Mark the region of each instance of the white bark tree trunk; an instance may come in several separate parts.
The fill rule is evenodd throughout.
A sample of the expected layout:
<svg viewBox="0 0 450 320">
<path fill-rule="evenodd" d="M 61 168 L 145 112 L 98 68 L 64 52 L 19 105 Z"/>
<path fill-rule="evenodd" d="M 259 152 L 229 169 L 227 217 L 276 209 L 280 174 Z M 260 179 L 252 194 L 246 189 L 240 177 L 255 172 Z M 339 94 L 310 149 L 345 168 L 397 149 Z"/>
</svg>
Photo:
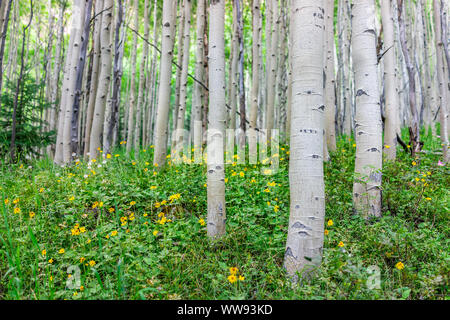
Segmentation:
<svg viewBox="0 0 450 320">
<path fill-rule="evenodd" d="M 442 39 L 442 32 L 440 12 L 440 0 L 433 0 L 433 8 L 435 27 L 435 35 L 436 55 L 437 59 L 436 66 L 437 77 L 439 88 L 439 97 L 438 101 L 440 105 L 440 134 L 443 150 L 443 159 L 445 162 L 449 162 L 450 158 L 448 134 L 448 122 L 449 118 L 448 111 L 449 106 L 448 97 L 448 76 L 446 72 L 444 56 L 444 47 Z"/>
<path fill-rule="evenodd" d="M 353 202 L 355 211 L 364 216 L 381 216 L 381 184 L 382 176 L 381 172 L 382 166 L 382 124 L 380 108 L 380 97 L 378 85 L 375 22 L 375 5 L 374 0 L 354 0 L 352 11 L 353 20 L 352 25 L 352 45 L 353 67 L 355 74 L 356 105 L 355 124 L 356 155 L 355 164 L 355 180 L 353 188 Z"/>
<path fill-rule="evenodd" d="M 208 210 L 207 221 L 207 232 L 209 237 L 214 239 L 222 236 L 226 233 L 225 226 L 226 219 L 225 196 L 225 186 L 224 147 L 223 149 L 226 117 L 225 92 L 225 69 L 224 36 L 225 4 L 224 0 L 210 0 L 210 19 L 209 42 L 209 114 L 209 122 L 207 144 L 207 203 Z"/>
<path fill-rule="evenodd" d="M 113 0 L 104 0 L 101 36 L 101 67 L 99 77 L 99 84 L 96 97 L 90 142 L 89 158 L 91 160 L 97 157 L 102 143 L 101 136 L 103 132 L 103 128 L 107 98 L 111 80 L 112 58 L 112 43 L 111 39 L 113 6 Z"/>
<path fill-rule="evenodd" d="M 296 281 L 298 272 L 307 275 L 320 264 L 323 248 L 325 201 L 323 170 L 323 152 L 324 138 L 323 134 L 324 118 L 324 93 L 323 87 L 324 53 L 323 49 L 324 37 L 324 0 L 292 0 L 290 20 L 290 29 L 292 33 L 292 42 L 290 47 L 292 60 L 292 101 L 291 118 L 289 182 L 290 186 L 290 212 L 288 233 L 284 264 L 288 274 Z"/>
<path fill-rule="evenodd" d="M 252 38 L 253 43 L 252 46 L 252 77 L 251 100 L 250 106 L 249 127 L 249 149 L 250 163 L 256 163 L 257 149 L 257 130 L 256 132 L 257 124 L 258 105 L 259 89 L 259 79 L 260 77 L 259 72 L 261 65 L 259 54 L 261 45 L 260 41 L 261 27 L 261 6 L 260 0 L 253 0 L 252 9 L 253 23 Z"/>
<path fill-rule="evenodd" d="M 336 139 L 335 116 L 336 109 L 335 80 L 335 72 L 334 49 L 335 45 L 334 32 L 334 0 L 325 0 L 325 31 L 326 35 L 325 39 L 326 47 L 326 61 L 325 72 L 326 76 L 325 89 L 325 127 L 327 148 L 329 152 L 334 152 L 336 149 Z"/>
<path fill-rule="evenodd" d="M 173 2 L 170 0 L 164 0 L 163 4 L 162 31 L 162 40 L 160 66 L 160 80 L 155 128 L 154 157 L 154 164 L 160 168 L 165 164 L 167 149 L 168 123 L 170 97 L 171 89 L 172 66 L 173 46 L 173 25 L 175 22 L 175 15 L 173 13 Z"/>
<path fill-rule="evenodd" d="M 381 1 L 381 12 L 384 36 L 384 45 L 383 50 L 387 51 L 384 55 L 383 59 L 384 67 L 384 77 L 385 103 L 385 115 L 386 113 L 385 128 L 384 147 L 383 151 L 388 160 L 396 160 L 397 135 L 399 126 L 399 107 L 397 83 L 395 69 L 395 57 L 394 34 L 394 22 L 392 13 L 392 9 L 390 1 Z"/>
</svg>

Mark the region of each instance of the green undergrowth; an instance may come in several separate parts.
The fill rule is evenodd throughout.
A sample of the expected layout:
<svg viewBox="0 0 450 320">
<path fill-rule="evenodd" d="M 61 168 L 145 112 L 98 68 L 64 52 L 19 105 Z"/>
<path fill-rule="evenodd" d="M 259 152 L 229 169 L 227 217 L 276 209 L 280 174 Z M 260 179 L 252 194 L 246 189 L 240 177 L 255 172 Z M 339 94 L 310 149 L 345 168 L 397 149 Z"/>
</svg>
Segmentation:
<svg viewBox="0 0 450 320">
<path fill-rule="evenodd" d="M 120 148 L 110 158 L 92 163 L 81 162 L 65 168 L 55 167 L 49 159 L 1 166 L 0 181 L 0 213 L 0 299 L 443 299 L 447 299 L 450 267 L 449 238 L 449 182 L 448 167 L 439 164 L 440 142 L 427 134 L 425 142 L 425 152 L 416 160 L 399 148 L 397 162 L 383 162 L 383 218 L 367 221 L 352 213 L 352 190 L 355 147 L 353 140 L 340 136 L 337 150 L 325 166 L 326 204 L 326 232 L 322 263 L 314 278 L 295 286 L 286 277 L 283 266 L 289 211 L 288 146 L 280 146 L 280 168 L 274 175 L 260 174 L 266 170 L 262 164 L 253 165 L 229 164 L 226 169 L 226 191 L 227 235 L 219 242 L 211 243 L 206 236 L 206 167 L 198 164 L 170 165 L 158 172 L 152 167 L 153 149 L 141 150 L 138 159 L 130 159 Z M 237 281 L 229 277 L 231 267 L 237 267 Z"/>
</svg>

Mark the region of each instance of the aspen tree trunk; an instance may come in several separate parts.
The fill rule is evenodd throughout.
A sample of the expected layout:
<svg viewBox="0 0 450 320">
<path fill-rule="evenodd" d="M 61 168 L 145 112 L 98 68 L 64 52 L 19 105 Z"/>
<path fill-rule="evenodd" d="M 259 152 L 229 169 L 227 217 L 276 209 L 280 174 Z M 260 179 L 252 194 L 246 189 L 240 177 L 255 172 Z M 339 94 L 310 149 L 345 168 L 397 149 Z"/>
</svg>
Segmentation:
<svg viewBox="0 0 450 320">
<path fill-rule="evenodd" d="M 204 44 L 205 20 L 205 8 L 206 4 L 205 0 L 197 0 L 197 9 L 196 16 L 197 20 L 196 25 L 197 34 L 196 45 L 196 55 L 195 76 L 199 81 L 203 83 L 205 70 L 204 69 Z M 202 143 L 202 128 L 199 124 L 202 118 L 201 110 L 202 110 L 204 88 L 199 83 L 195 82 L 194 87 L 192 109 L 193 127 L 191 127 L 191 134 L 193 133 L 194 152 L 197 154 L 201 151 Z"/>
<path fill-rule="evenodd" d="M 148 120 L 147 126 L 148 138 L 148 144 L 153 144 L 153 136 L 154 128 L 153 124 L 155 116 L 156 108 L 156 96 L 158 79 L 157 78 L 157 70 L 156 63 L 158 56 L 158 51 L 154 48 L 152 48 L 153 52 L 152 65 L 152 71 L 150 79 L 151 79 L 151 88 L 150 111 L 150 116 Z M 157 37 L 158 33 L 157 22 L 157 12 L 158 14 L 157 5 L 157 0 L 154 1 L 153 32 L 153 39 L 156 44 L 158 43 Z"/>
<path fill-rule="evenodd" d="M 236 2 L 233 0 L 232 4 L 233 10 L 232 38 L 231 51 L 231 65 L 229 79 L 229 102 L 230 108 L 228 112 L 228 123 L 227 127 L 230 129 L 236 129 L 236 116 L 237 104 L 238 72 L 239 53 L 238 34 L 238 30 L 237 11 Z"/>
<path fill-rule="evenodd" d="M 205 9 L 206 15 L 205 13 L 205 18 L 204 41 L 203 39 L 204 47 L 204 68 L 205 82 L 206 87 L 209 87 L 209 59 L 208 61 L 209 53 L 209 42 L 208 38 L 209 30 L 209 6 L 206 6 Z M 208 126 L 208 120 L 209 98 L 209 91 L 204 88 L 203 93 L 204 93 L 203 98 L 202 122 L 202 133 L 206 133 Z M 203 134 L 202 140 L 202 144 L 206 144 L 206 134 Z"/>
<path fill-rule="evenodd" d="M 86 122 L 84 135 L 85 139 L 85 145 L 84 152 L 85 158 L 88 154 L 90 149 L 90 139 L 96 98 L 99 80 L 100 64 L 100 54 L 101 48 L 100 39 L 102 20 L 102 15 L 101 13 L 103 9 L 104 0 L 96 0 L 95 7 L 94 31 L 93 38 L 93 65 L 92 70 L 90 92 L 86 114 Z"/>
<path fill-rule="evenodd" d="M 64 31 L 64 17 L 65 5 L 61 4 L 59 9 L 58 24 L 58 33 L 55 53 L 53 74 L 51 86 L 51 96 L 50 100 L 51 104 L 49 120 L 49 130 L 52 131 L 56 129 L 57 113 L 57 109 L 59 83 L 60 75 L 62 60 L 62 54 Z M 53 159 L 55 150 L 54 145 L 47 146 L 47 153 L 51 159 L 52 157 Z"/>
<path fill-rule="evenodd" d="M 74 98 L 72 108 L 72 117 L 70 125 L 70 147 L 67 155 L 68 157 L 66 160 L 66 154 L 64 160 L 68 163 L 75 157 L 79 157 L 79 134 L 80 128 L 78 125 L 79 116 L 82 94 L 83 75 L 85 70 L 86 54 L 89 41 L 90 31 L 90 25 L 92 5 L 93 0 L 87 0 L 85 4 L 85 12 L 83 33 L 81 37 L 81 45 L 79 59 L 77 63 L 75 84 L 74 93 Z"/>
<path fill-rule="evenodd" d="M 356 105 L 355 124 L 356 155 L 355 164 L 355 181 L 353 187 L 353 202 L 356 213 L 361 214 L 365 217 L 372 216 L 381 216 L 382 144 L 382 123 L 379 103 L 380 99 L 378 84 L 376 46 L 375 17 L 375 5 L 374 0 L 354 0 L 352 11 L 353 20 L 352 25 L 352 45 L 353 67 L 355 74 Z"/>
<path fill-rule="evenodd" d="M 148 43 L 144 41 L 143 48 L 143 52 L 140 69 L 140 73 L 139 88 L 137 104 L 136 116 L 134 138 L 135 158 L 137 158 L 139 154 L 140 142 L 141 137 L 140 133 L 142 126 L 141 120 L 143 101 L 144 101 L 143 96 L 145 81 L 145 73 L 148 57 Z M 145 0 L 144 5 L 144 38 L 148 40 L 149 34 L 149 0 Z M 131 143 L 131 141 L 128 142 Z"/>
<path fill-rule="evenodd" d="M 177 63 L 182 66 L 183 56 L 183 40 L 185 20 L 184 0 L 179 0 L 180 6 L 179 13 L 180 11 L 180 17 L 176 20 L 180 22 L 176 24 L 179 24 L 177 43 Z M 179 103 L 180 99 L 180 95 L 181 77 L 182 69 L 176 67 L 176 72 L 175 95 L 175 102 L 173 106 L 172 119 L 172 131 L 175 131 L 177 126 L 178 112 Z M 176 25 L 173 27 L 176 28 Z"/>
<path fill-rule="evenodd" d="M 426 0 L 420 0 L 421 10 L 421 18 L 422 28 L 423 36 L 422 34 L 423 46 L 423 50 L 424 72 L 423 79 L 425 90 L 424 105 L 425 103 L 424 120 L 427 133 L 432 125 L 432 104 L 434 104 L 433 98 L 432 87 L 432 80 L 430 72 L 430 61 L 428 47 L 428 39 L 430 39 L 429 34 L 427 21 L 426 8 L 427 5 Z"/>
<path fill-rule="evenodd" d="M 75 62 L 78 58 L 76 55 L 78 51 L 74 46 L 76 42 L 77 34 L 79 32 L 82 19 L 81 14 L 81 6 L 82 0 L 76 0 L 72 10 L 73 10 L 69 42 L 64 70 L 64 77 L 62 90 L 61 94 L 60 105 L 58 116 L 58 126 L 54 162 L 58 165 L 64 164 L 64 142 L 65 120 L 67 109 L 71 109 L 70 98 L 71 73 L 73 65 L 72 66 L 73 61 L 72 56 L 75 55 Z M 78 49 L 79 47 L 79 41 L 78 43 Z"/>
<path fill-rule="evenodd" d="M 384 67 L 384 77 L 385 103 L 385 112 L 386 116 L 385 125 L 384 147 L 383 151 L 388 160 L 395 160 L 396 158 L 397 135 L 399 126 L 398 97 L 396 82 L 395 65 L 394 28 L 394 22 L 392 14 L 392 9 L 390 1 L 381 1 L 381 12 L 384 36 L 384 51 L 388 50 L 384 55 L 383 59 Z"/>
<path fill-rule="evenodd" d="M 118 14 L 116 23 L 115 34 L 115 51 L 113 73 L 113 86 L 111 102 L 111 121 L 108 127 L 106 142 L 104 148 L 104 153 L 108 155 L 111 151 L 111 147 L 113 142 L 113 137 L 115 130 L 119 125 L 118 121 L 116 121 L 119 116 L 120 94 L 122 75 L 125 34 L 124 30 L 123 21 L 124 10 L 122 0 L 118 0 Z"/>
<path fill-rule="evenodd" d="M 246 117 L 246 103 L 245 99 L 244 74 L 244 50 L 243 27 L 243 8 L 241 7 L 240 0 L 234 0 L 236 4 L 238 30 L 239 58 L 238 68 L 239 80 L 239 99 L 240 121 L 240 130 L 239 143 L 241 149 L 245 148 Z"/>
<path fill-rule="evenodd" d="M 253 159 L 250 163 L 256 163 L 257 151 L 257 130 L 256 132 L 257 124 L 258 105 L 259 91 L 259 72 L 261 67 L 261 63 L 259 53 L 261 45 L 260 39 L 261 35 L 261 6 L 260 0 L 253 0 L 252 7 L 252 47 L 252 77 L 251 100 L 250 106 L 249 127 L 249 155 L 249 159 Z"/>
<path fill-rule="evenodd" d="M 184 24 L 183 31 L 184 29 L 183 42 L 183 54 L 182 67 L 180 80 L 179 103 L 177 117 L 177 122 L 176 129 L 174 133 L 174 143 L 172 147 L 176 154 L 180 156 L 181 149 L 183 145 L 184 133 L 187 93 L 188 70 L 189 64 L 190 37 L 191 19 L 191 0 L 183 0 L 184 2 L 183 7 L 184 11 L 183 15 L 184 17 Z"/>
<path fill-rule="evenodd" d="M 71 133 L 73 113 L 73 106 L 75 98 L 75 94 L 78 64 L 80 56 L 83 28 L 86 10 L 86 0 L 81 0 L 78 5 L 78 8 L 74 8 L 74 10 L 79 10 L 79 13 L 76 13 L 77 17 L 75 40 L 72 47 L 67 48 L 72 51 L 68 78 L 69 84 L 67 88 L 65 106 L 64 120 L 63 137 L 62 144 L 63 142 L 63 163 L 66 164 L 70 162 L 72 157 Z M 80 81 L 81 83 L 81 76 Z"/>
<path fill-rule="evenodd" d="M 208 209 L 207 220 L 207 233 L 210 238 L 214 239 L 222 237 L 226 232 L 225 182 L 224 151 L 223 145 L 224 139 L 226 115 L 225 94 L 225 69 L 224 38 L 225 7 L 224 0 L 210 0 L 209 58 L 209 112 L 208 123 L 209 121 L 207 144 L 207 205 Z"/>
<path fill-rule="evenodd" d="M 280 8 L 281 10 L 280 20 L 281 25 L 278 29 L 279 33 L 279 43 L 278 56 L 279 62 L 277 70 L 276 79 L 276 101 L 275 105 L 278 106 L 276 109 L 278 115 L 276 124 L 276 128 L 279 128 L 281 134 L 284 140 L 285 136 L 286 128 L 285 130 L 286 118 L 286 97 L 287 87 L 285 84 L 287 81 L 286 61 L 287 59 L 286 51 L 287 37 L 288 33 L 287 29 L 286 6 L 286 0 L 282 0 Z"/>
<path fill-rule="evenodd" d="M 172 0 L 164 0 L 163 5 L 162 26 L 162 39 L 160 65 L 160 80 L 156 118 L 155 129 L 154 165 L 160 168 L 165 164 L 167 149 L 168 123 L 169 110 L 170 106 L 171 81 L 173 48 L 173 25 L 175 22 L 175 17 L 173 14 Z"/>
<path fill-rule="evenodd" d="M 133 43 L 131 61 L 131 74 L 130 97 L 128 107 L 129 111 L 128 116 L 128 122 L 127 129 L 128 127 L 126 150 L 127 154 L 131 153 L 131 149 L 133 146 L 133 141 L 134 121 L 135 115 L 136 93 L 136 75 L 137 53 L 137 34 L 133 32 Z M 134 0 L 134 30 L 139 31 L 139 0 Z"/>
<path fill-rule="evenodd" d="M 419 117 L 416 104 L 416 95 L 415 68 L 413 63 L 410 58 L 409 50 L 407 46 L 406 37 L 406 32 L 405 23 L 402 16 L 403 8 L 403 0 L 397 0 L 398 8 L 398 18 L 400 37 L 400 41 L 404 59 L 406 65 L 409 82 L 409 101 L 411 116 L 411 122 L 409 128 L 410 134 L 410 138 L 411 152 L 414 158 L 421 150 L 422 144 L 420 141 L 420 134 Z"/>
<path fill-rule="evenodd" d="M 112 46 L 110 33 L 111 33 L 113 9 L 113 0 L 104 0 L 101 36 L 101 64 L 99 78 L 99 84 L 96 97 L 95 104 L 94 114 L 91 131 L 89 156 L 90 160 L 96 158 L 98 154 L 98 149 L 101 148 L 101 137 L 103 130 L 104 117 L 107 97 L 110 84 L 112 64 L 111 63 Z"/>
<path fill-rule="evenodd" d="M 16 137 L 17 113 L 19 98 L 19 96 L 22 91 L 22 84 L 23 84 L 22 80 L 25 67 L 24 57 L 25 49 L 25 43 L 27 30 L 30 28 L 33 18 L 33 2 L 34 1 L 30 0 L 30 16 L 28 24 L 24 26 L 22 30 L 23 34 L 22 39 L 22 45 L 20 67 L 19 76 L 18 76 L 13 104 L 13 109 L 11 131 L 10 156 L 11 163 L 16 161 Z"/>
<path fill-rule="evenodd" d="M 438 101 L 440 105 L 440 137 L 443 149 L 443 159 L 446 163 L 450 161 L 450 153 L 448 149 L 449 145 L 448 134 L 448 109 L 449 105 L 448 98 L 448 90 L 447 86 L 448 80 L 448 75 L 446 75 L 444 55 L 444 49 L 442 33 L 442 29 L 440 7 L 440 0 L 433 0 L 433 8 L 435 27 L 436 64 L 436 70 L 439 89 L 439 97 Z"/>
<path fill-rule="evenodd" d="M 3 64 L 4 52 L 6 41 L 6 37 L 8 29 L 10 12 L 11 10 L 12 0 L 7 1 L 3 0 L 2 2 L 2 12 L 3 16 L 0 27 L 1 27 L 0 32 L 1 30 L 0 55 L 0 97 L 2 93 L 3 73 Z M 2 108 L 1 103 L 1 98 L 0 101 L 0 112 Z M 5 10 L 4 12 L 3 10 L 4 8 Z"/>
<path fill-rule="evenodd" d="M 271 131 L 274 127 L 274 115 L 275 93 L 276 80 L 277 62 L 278 35 L 279 15 L 278 4 L 278 0 L 271 0 L 271 13 L 273 21 L 273 30 L 271 31 L 271 35 L 269 57 L 269 62 L 267 63 L 266 72 L 268 73 L 266 86 L 267 86 L 266 122 L 267 138 L 270 144 L 271 138 Z"/>
<path fill-rule="evenodd" d="M 336 101 L 335 90 L 334 49 L 335 45 L 334 38 L 334 0 L 325 0 L 325 26 L 326 36 L 325 40 L 326 50 L 326 61 L 325 72 L 326 76 L 325 89 L 325 127 L 327 148 L 330 152 L 334 152 L 336 149 L 336 134 L 335 123 Z"/>
<path fill-rule="evenodd" d="M 288 232 L 284 262 L 284 266 L 288 274 L 294 281 L 298 280 L 297 271 L 303 276 L 307 276 L 321 263 L 323 248 L 325 201 L 323 170 L 323 147 L 324 141 L 323 130 L 325 101 L 323 93 L 324 69 L 324 17 L 325 13 L 323 0 L 292 0 L 290 20 L 290 30 L 292 34 L 292 42 L 290 48 L 292 60 L 292 101 L 291 118 L 289 182 L 290 186 L 290 212 Z"/>
</svg>

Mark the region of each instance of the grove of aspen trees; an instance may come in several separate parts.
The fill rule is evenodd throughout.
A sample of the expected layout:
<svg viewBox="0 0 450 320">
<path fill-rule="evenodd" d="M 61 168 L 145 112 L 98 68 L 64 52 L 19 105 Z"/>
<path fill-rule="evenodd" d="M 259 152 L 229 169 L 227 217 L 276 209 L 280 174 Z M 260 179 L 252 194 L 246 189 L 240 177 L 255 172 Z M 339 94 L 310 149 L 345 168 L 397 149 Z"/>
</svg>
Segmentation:
<svg viewBox="0 0 450 320">
<path fill-rule="evenodd" d="M 450 29 L 448 0 L 0 0 L 0 300 L 198 300 L 449 300 L 450 260 L 449 121 L 450 103 Z"/>
</svg>

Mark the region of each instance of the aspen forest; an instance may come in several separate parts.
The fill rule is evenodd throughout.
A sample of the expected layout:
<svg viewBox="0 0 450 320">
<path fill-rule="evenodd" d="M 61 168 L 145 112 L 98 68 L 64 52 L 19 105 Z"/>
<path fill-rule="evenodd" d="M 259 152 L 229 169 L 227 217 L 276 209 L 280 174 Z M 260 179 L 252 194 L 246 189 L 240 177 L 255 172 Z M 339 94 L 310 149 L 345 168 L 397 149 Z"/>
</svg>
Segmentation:
<svg viewBox="0 0 450 320">
<path fill-rule="evenodd" d="M 450 257 L 449 176 L 450 144 L 450 45 L 449 0 L 0 0 L 0 300 L 449 300 Z"/>
</svg>

